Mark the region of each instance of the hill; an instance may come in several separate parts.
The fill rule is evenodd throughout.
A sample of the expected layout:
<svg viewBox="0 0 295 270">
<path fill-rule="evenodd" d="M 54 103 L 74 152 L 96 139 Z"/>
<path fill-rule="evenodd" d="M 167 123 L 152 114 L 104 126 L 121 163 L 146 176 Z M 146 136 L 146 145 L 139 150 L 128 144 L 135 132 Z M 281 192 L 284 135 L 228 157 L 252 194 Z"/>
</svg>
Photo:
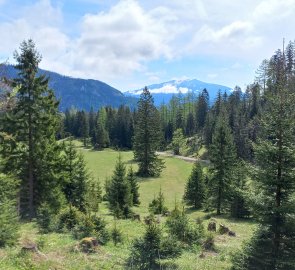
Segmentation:
<svg viewBox="0 0 295 270">
<path fill-rule="evenodd" d="M 191 92 L 197 96 L 205 87 L 209 94 L 210 102 L 214 101 L 219 91 L 228 93 L 232 90 L 229 87 L 221 85 L 203 82 L 199 80 L 195 79 L 188 79 L 186 80 L 173 80 L 165 82 L 159 84 L 155 84 L 147 86 L 154 98 L 155 104 L 158 105 L 169 102 L 173 95 L 184 94 Z M 141 93 L 143 89 L 138 89 L 136 90 L 131 90 L 124 93 L 127 96 L 138 97 Z"/>
<path fill-rule="evenodd" d="M 40 69 L 38 74 L 44 74 L 50 78 L 49 83 L 49 87 L 54 90 L 56 96 L 60 101 L 60 110 L 64 111 L 68 108 L 72 107 L 89 111 L 92 106 L 96 110 L 103 106 L 111 106 L 116 108 L 123 104 L 132 107 L 136 106 L 137 99 L 133 97 L 127 97 L 118 90 L 111 86 L 103 82 L 97 80 L 87 79 L 74 78 L 66 76 L 61 75 L 57 73 L 45 70 Z M 17 70 L 11 65 L 7 65 L 4 70 L 4 74 L 9 78 L 15 78 L 17 75 Z"/>
</svg>

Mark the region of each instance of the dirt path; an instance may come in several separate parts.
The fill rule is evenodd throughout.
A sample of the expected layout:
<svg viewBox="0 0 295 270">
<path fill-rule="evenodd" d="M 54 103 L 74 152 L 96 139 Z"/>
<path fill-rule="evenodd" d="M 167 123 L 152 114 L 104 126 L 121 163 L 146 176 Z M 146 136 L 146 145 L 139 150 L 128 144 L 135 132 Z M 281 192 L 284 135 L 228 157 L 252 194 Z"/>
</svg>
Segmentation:
<svg viewBox="0 0 295 270">
<path fill-rule="evenodd" d="M 187 162 L 193 163 L 197 161 L 201 162 L 202 163 L 208 164 L 211 162 L 208 160 L 203 160 L 191 157 L 187 157 L 179 155 L 175 155 L 170 153 L 164 152 L 157 152 L 155 153 L 161 156 L 172 157 L 173 157 L 183 160 Z"/>
</svg>

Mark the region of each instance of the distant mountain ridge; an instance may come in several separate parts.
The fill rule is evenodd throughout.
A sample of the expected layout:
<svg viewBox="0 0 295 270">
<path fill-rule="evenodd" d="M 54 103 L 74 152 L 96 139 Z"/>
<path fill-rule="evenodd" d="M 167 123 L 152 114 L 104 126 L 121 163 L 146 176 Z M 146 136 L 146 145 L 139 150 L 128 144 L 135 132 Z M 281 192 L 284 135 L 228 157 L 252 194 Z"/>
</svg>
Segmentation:
<svg viewBox="0 0 295 270">
<path fill-rule="evenodd" d="M 122 92 L 107 84 L 98 80 L 73 78 L 71 77 L 61 75 L 57 73 L 41 69 L 40 68 L 38 74 L 44 74 L 50 78 L 49 83 L 49 87 L 54 90 L 56 96 L 60 101 L 59 110 L 64 111 L 68 108 L 74 107 L 76 109 L 89 111 L 92 106 L 96 110 L 103 106 L 111 106 L 116 108 L 122 105 L 127 105 L 131 107 L 136 107 L 137 101 L 136 97 L 125 96 Z M 11 65 L 5 65 L 4 74 L 9 78 L 16 78 L 18 71 Z"/>
<path fill-rule="evenodd" d="M 217 95 L 220 90 L 223 94 L 225 92 L 229 93 L 232 89 L 226 86 L 216 84 L 208 83 L 195 79 L 188 79 L 184 80 L 173 80 L 157 84 L 147 86 L 154 98 L 155 103 L 157 106 L 163 103 L 168 103 L 170 99 L 171 99 L 173 95 L 182 94 L 186 94 L 191 92 L 197 95 L 204 89 L 206 88 L 209 94 L 210 102 L 213 102 L 217 96 Z M 123 93 L 127 96 L 138 97 L 141 93 L 143 89 L 136 89 L 138 90 L 132 90 Z"/>
</svg>

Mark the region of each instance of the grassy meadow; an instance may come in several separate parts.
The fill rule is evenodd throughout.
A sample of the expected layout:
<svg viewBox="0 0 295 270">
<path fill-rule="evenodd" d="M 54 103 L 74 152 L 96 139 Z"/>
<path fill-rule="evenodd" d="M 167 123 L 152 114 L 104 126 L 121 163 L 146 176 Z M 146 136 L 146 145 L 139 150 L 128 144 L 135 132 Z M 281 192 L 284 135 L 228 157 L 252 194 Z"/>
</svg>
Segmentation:
<svg viewBox="0 0 295 270">
<path fill-rule="evenodd" d="M 75 269 L 79 270 L 110 269 L 126 269 L 125 262 L 129 255 L 129 248 L 133 239 L 141 235 L 144 231 L 145 226 L 143 222 L 128 220 L 118 220 L 117 227 L 123 232 L 124 238 L 124 243 L 116 246 L 110 241 L 104 246 L 99 247 L 98 253 L 88 254 L 89 255 L 74 250 L 78 243 L 70 234 L 64 234 L 50 233 L 45 235 L 39 234 L 35 222 L 22 224 L 20 234 L 20 243 L 14 247 L 4 249 L 0 249 L 0 269 L 7 270 L 18 269 L 22 270 L 37 269 L 52 269 L 58 270 Z M 204 258 L 199 258 L 200 250 L 196 246 L 195 250 L 185 251 L 180 258 L 175 259 L 174 262 L 178 267 L 177 269 L 189 270 L 229 269 L 230 265 L 230 258 L 231 254 L 241 247 L 242 242 L 250 237 L 255 226 L 254 222 L 248 221 L 240 221 L 229 219 L 223 216 L 219 217 L 213 216 L 219 225 L 221 222 L 237 233 L 237 237 L 222 236 L 217 234 L 215 236 L 215 241 L 218 252 L 206 252 Z M 174 207 L 175 201 L 181 203 L 185 182 L 189 175 L 193 164 L 173 157 L 163 157 L 166 166 L 159 178 L 154 178 L 140 179 L 140 197 L 141 203 L 139 207 L 134 207 L 134 212 L 139 213 L 141 217 L 148 215 L 148 205 L 161 188 L 164 194 L 166 202 L 166 206 L 171 209 Z M 106 177 L 111 177 L 119 152 L 109 149 L 102 151 L 95 151 L 88 149 L 83 149 L 80 143 L 76 142 L 77 148 L 84 154 L 88 169 L 94 178 L 100 180 L 102 187 Z M 37 243 L 41 253 L 37 254 L 34 253 L 30 254 L 21 252 L 21 244 L 29 241 L 33 241 Z M 108 210 L 106 203 L 102 203 L 100 207 L 100 213 L 108 223 L 108 230 L 114 226 L 114 220 Z M 123 161 L 127 167 L 132 165 L 136 171 L 137 167 L 133 160 L 133 153 L 130 151 L 120 153 Z M 201 211 L 194 211 L 187 209 L 189 216 L 193 219 L 204 216 L 209 214 Z M 161 221 L 161 226 L 164 226 L 165 217 Z M 209 221 L 205 220 L 205 225 Z M 132 268 L 127 266 L 127 270 Z"/>
</svg>

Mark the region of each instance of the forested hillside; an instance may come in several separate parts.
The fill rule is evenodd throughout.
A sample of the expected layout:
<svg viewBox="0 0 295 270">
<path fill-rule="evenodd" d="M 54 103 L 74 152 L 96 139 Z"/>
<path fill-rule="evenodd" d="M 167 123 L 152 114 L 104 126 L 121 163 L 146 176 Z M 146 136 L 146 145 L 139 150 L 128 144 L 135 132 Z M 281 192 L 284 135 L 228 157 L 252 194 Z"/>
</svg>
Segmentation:
<svg viewBox="0 0 295 270">
<path fill-rule="evenodd" d="M 95 110 L 108 105 L 117 108 L 123 104 L 132 108 L 136 106 L 137 99 L 132 97 L 126 97 L 118 90 L 103 82 L 97 80 L 73 78 L 72 77 L 64 76 L 54 72 L 43 70 L 38 68 L 37 76 L 44 75 L 49 78 L 48 86 L 54 91 L 56 98 L 60 100 L 59 106 L 59 110 L 64 111 L 70 108 L 82 109 L 88 111 L 89 111 L 92 106 Z M 11 79 L 17 78 L 18 71 L 13 65 L 6 65 L 2 67 L 2 74 Z"/>
<path fill-rule="evenodd" d="M 173 97 L 170 102 L 157 108 L 149 89 L 145 87 L 134 110 L 123 104 L 117 108 L 106 106 L 98 109 L 93 107 L 89 111 L 69 109 L 62 113 L 59 109 L 59 102 L 50 87 L 50 78 L 37 72 L 41 57 L 32 39 L 21 43 L 19 50 L 15 55 L 18 77 L 1 79 L 0 163 L 0 243 L 0 269 L 200 269 L 263 270 L 267 269 L 286 270 L 295 269 L 295 104 L 295 69 L 294 42 L 290 42 L 283 50 L 277 50 L 271 58 L 263 61 L 253 82 L 243 91 L 238 86 L 229 94 L 219 93 L 214 103 L 210 105 L 208 92 L 205 88 L 197 97 L 189 95 Z M 195 163 L 190 163 L 174 158 L 173 154 L 194 157 Z M 166 156 L 169 151 L 173 156 Z"/>
</svg>

